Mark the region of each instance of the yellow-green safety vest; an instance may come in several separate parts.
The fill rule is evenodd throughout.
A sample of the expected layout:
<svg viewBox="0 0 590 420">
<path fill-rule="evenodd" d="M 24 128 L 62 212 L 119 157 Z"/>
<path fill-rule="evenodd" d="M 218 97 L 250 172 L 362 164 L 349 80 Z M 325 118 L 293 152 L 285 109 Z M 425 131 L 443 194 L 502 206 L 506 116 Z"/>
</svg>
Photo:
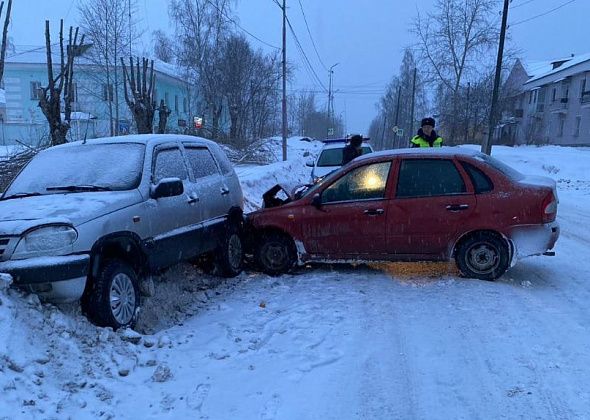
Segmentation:
<svg viewBox="0 0 590 420">
<path fill-rule="evenodd" d="M 416 135 L 411 139 L 411 143 L 418 145 L 420 147 L 430 147 L 430 143 L 429 142 L 418 135 Z M 441 147 L 443 142 L 442 136 L 441 138 L 439 135 L 433 143 L 432 147 Z"/>
</svg>

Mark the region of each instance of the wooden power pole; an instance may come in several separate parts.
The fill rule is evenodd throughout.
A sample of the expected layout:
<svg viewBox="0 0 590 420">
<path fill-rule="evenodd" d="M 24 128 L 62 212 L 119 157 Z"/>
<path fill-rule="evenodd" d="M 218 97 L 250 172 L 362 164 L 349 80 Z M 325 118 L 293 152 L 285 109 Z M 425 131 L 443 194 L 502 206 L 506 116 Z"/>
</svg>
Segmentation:
<svg viewBox="0 0 590 420">
<path fill-rule="evenodd" d="M 283 16 L 282 48 L 282 115 L 282 141 L 283 161 L 287 161 L 287 109 L 286 86 L 286 17 L 286 0 L 283 0 L 283 7 L 282 5 Z"/>
<path fill-rule="evenodd" d="M 489 155 L 491 154 L 492 142 L 494 130 L 494 125 L 496 121 L 497 105 L 499 92 L 500 81 L 502 66 L 503 54 L 506 31 L 508 10 L 510 0 L 504 0 L 501 29 L 498 52 L 494 85 L 491 108 L 489 119 L 488 134 L 487 138 L 482 143 L 481 152 Z"/>
</svg>

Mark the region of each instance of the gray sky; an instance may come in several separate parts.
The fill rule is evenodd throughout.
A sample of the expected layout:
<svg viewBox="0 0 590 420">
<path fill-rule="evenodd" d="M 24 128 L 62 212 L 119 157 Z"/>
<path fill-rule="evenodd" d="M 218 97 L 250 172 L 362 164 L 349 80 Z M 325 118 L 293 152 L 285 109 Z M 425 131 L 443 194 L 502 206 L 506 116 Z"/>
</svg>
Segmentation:
<svg viewBox="0 0 590 420">
<path fill-rule="evenodd" d="M 335 112 L 345 118 L 348 132 L 367 133 L 371 119 L 376 115 L 375 105 L 387 82 L 398 69 L 401 62 L 403 48 L 413 42 L 409 29 L 416 13 L 429 11 L 435 0 L 301 0 L 311 33 L 322 61 L 327 67 L 340 63 L 334 68 Z M 590 0 L 575 0 L 569 4 L 544 16 L 512 26 L 509 31 L 511 45 L 521 50 L 524 59 L 541 60 L 590 52 L 587 18 L 590 14 Z M 77 23 L 77 0 L 13 0 L 13 18 L 9 33 L 17 45 L 44 45 L 44 19 L 51 20 L 56 37 L 59 19 L 64 17 L 68 25 Z M 238 0 L 236 14 L 242 27 L 268 44 L 281 46 L 281 9 L 271 0 Z M 143 49 L 150 49 L 151 32 L 158 29 L 173 33 L 167 14 L 167 0 L 137 0 L 140 25 L 144 29 Z M 298 0 L 287 0 L 288 14 L 296 34 L 311 64 L 324 86 L 328 88 L 328 73 L 319 61 L 308 34 Z M 512 0 L 508 23 L 516 23 L 550 11 L 572 0 Z M 291 35 L 288 31 L 288 60 L 295 64 L 297 71 L 289 89 L 308 89 L 322 93 L 323 89 L 306 68 Z M 268 51 L 273 49 L 246 35 L 253 45 Z M 318 104 L 325 106 L 327 94 L 317 93 Z"/>
</svg>

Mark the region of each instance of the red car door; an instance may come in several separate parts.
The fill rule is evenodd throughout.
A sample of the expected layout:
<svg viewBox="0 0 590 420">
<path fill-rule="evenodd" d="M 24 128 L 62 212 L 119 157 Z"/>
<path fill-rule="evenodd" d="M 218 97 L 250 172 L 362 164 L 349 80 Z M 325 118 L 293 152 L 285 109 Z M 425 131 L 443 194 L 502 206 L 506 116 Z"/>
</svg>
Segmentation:
<svg viewBox="0 0 590 420">
<path fill-rule="evenodd" d="M 451 247 L 464 226 L 470 225 L 475 213 L 476 200 L 470 184 L 455 164 L 453 158 L 404 158 L 399 161 L 395 186 L 394 198 L 388 202 L 387 217 L 388 252 L 401 257 L 405 255 L 415 258 L 420 255 L 447 257 Z"/>
<path fill-rule="evenodd" d="M 323 190 L 320 197 L 321 205 L 317 207 L 311 206 L 307 208 L 302 221 L 302 235 L 306 251 L 310 254 L 319 255 L 326 258 L 361 258 L 374 254 L 385 254 L 387 249 L 385 234 L 385 226 L 387 218 L 387 191 L 391 182 L 388 182 L 391 165 L 390 161 L 369 164 L 352 169 Z"/>
</svg>

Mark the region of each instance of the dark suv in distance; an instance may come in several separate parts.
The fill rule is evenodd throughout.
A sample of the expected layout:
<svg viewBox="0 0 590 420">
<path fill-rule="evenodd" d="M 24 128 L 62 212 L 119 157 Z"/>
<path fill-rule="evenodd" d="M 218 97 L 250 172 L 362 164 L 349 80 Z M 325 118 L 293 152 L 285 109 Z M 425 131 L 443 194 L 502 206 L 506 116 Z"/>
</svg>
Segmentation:
<svg viewBox="0 0 590 420">
<path fill-rule="evenodd" d="M 134 324 L 140 305 L 140 282 L 150 273 L 182 261 L 204 256 L 211 256 L 209 267 L 224 276 L 236 276 L 242 269 L 243 194 L 232 165 L 218 145 L 206 139 L 177 135 L 132 135 L 110 138 L 96 139 L 53 147 L 39 153 L 18 175 L 0 198 L 0 273 L 10 273 L 16 284 L 53 301 L 74 301 L 81 298 L 82 309 L 92 321 L 100 325 L 116 328 Z"/>
<path fill-rule="evenodd" d="M 265 208 L 248 215 L 247 226 L 254 238 L 251 245 L 258 265 L 268 274 L 278 274 L 289 270 L 295 262 L 402 261 L 441 261 L 454 259 L 461 273 L 468 277 L 490 280 L 497 279 L 508 269 L 514 259 L 532 255 L 549 254 L 559 235 L 559 227 L 556 221 L 557 199 L 555 182 L 551 178 L 526 176 L 490 156 L 465 149 L 447 147 L 434 149 L 406 149 L 373 153 L 356 159 L 352 163 L 333 173 L 302 194 L 290 195 L 285 199 L 272 198 L 265 194 Z"/>
</svg>

